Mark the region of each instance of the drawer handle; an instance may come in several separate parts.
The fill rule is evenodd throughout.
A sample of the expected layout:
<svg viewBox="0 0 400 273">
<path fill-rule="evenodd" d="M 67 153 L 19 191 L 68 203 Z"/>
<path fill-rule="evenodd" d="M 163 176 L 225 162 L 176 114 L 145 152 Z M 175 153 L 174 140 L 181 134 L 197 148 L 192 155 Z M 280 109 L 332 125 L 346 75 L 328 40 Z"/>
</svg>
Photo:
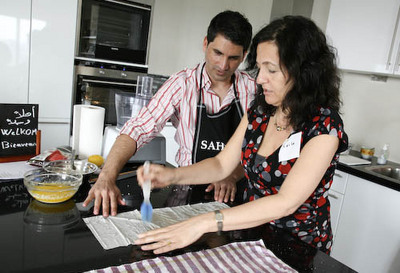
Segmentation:
<svg viewBox="0 0 400 273">
<path fill-rule="evenodd" d="M 338 196 L 337 196 L 333 194 L 329 193 L 328 196 L 328 197 L 332 197 L 334 199 L 338 199 Z"/>
</svg>

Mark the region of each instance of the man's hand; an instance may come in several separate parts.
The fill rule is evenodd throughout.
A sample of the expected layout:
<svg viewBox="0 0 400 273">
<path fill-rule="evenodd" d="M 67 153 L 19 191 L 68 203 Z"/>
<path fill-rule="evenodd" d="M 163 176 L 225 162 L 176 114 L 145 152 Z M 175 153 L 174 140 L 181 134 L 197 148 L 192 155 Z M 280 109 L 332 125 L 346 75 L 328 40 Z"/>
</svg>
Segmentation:
<svg viewBox="0 0 400 273">
<path fill-rule="evenodd" d="M 206 192 L 211 192 L 214 188 L 214 200 L 218 201 L 219 202 L 225 202 L 225 203 L 229 201 L 233 202 L 235 199 L 235 197 L 237 190 L 236 184 L 244 175 L 243 167 L 239 164 L 233 172 L 226 178 L 220 181 L 211 184 L 206 188 Z"/>
<path fill-rule="evenodd" d="M 214 188 L 214 200 L 220 202 L 228 202 L 229 200 L 232 202 L 234 201 L 237 189 L 236 186 L 236 181 L 230 177 L 227 177 L 229 178 L 211 184 L 206 188 L 206 192 L 211 192 Z"/>
<path fill-rule="evenodd" d="M 104 217 L 108 217 L 110 210 L 110 204 L 111 206 L 111 215 L 115 216 L 117 213 L 118 204 L 125 205 L 125 201 L 123 199 L 120 191 L 115 182 L 110 179 L 106 178 L 101 175 L 88 193 L 88 197 L 84 200 L 83 206 L 87 206 L 94 198 L 94 206 L 93 213 L 98 216 L 101 205 L 102 209 L 102 213 Z"/>
<path fill-rule="evenodd" d="M 116 139 L 99 176 L 96 182 L 88 193 L 88 197 L 84 200 L 83 206 L 87 206 L 94 198 L 94 208 L 93 212 L 95 215 L 99 214 L 100 206 L 102 207 L 103 215 L 106 218 L 109 214 L 111 205 L 111 215 L 115 216 L 117 213 L 118 204 L 125 205 L 125 201 L 123 199 L 120 191 L 116 184 L 116 179 L 119 173 L 128 160 L 136 151 L 136 141 L 131 138 L 127 135 L 120 135 Z"/>
</svg>

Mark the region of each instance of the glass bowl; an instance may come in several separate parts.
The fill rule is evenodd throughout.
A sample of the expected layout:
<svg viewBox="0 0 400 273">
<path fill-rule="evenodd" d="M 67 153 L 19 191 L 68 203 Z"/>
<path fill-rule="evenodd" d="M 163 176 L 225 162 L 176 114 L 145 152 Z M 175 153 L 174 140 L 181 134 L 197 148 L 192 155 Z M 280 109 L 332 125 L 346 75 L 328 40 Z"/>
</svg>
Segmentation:
<svg viewBox="0 0 400 273">
<path fill-rule="evenodd" d="M 58 160 L 54 161 L 46 162 L 43 167 L 46 171 L 51 172 L 60 173 L 75 174 L 75 173 L 84 175 L 88 175 L 93 173 L 97 171 L 98 169 L 97 165 L 93 164 L 93 163 L 81 160 L 76 160 L 74 161 L 74 165 L 76 169 L 74 171 L 71 167 L 71 161 L 69 160 Z"/>
<path fill-rule="evenodd" d="M 24 184 L 31 196 L 37 200 L 44 203 L 60 203 L 68 200 L 75 195 L 79 188 L 82 183 L 82 174 L 75 174 L 59 173 L 49 172 L 45 170 L 32 170 L 24 174 Z"/>
</svg>

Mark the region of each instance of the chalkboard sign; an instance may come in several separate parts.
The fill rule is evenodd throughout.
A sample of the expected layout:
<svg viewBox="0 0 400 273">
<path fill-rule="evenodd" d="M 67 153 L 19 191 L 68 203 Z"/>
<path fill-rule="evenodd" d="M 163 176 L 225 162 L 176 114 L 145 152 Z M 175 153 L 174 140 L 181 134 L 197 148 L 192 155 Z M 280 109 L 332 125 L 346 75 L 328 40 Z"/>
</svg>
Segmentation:
<svg viewBox="0 0 400 273">
<path fill-rule="evenodd" d="M 39 107 L 38 104 L 0 104 L 0 157 L 27 155 L 35 155 L 37 142 L 36 137 L 38 130 L 38 111 Z"/>
</svg>

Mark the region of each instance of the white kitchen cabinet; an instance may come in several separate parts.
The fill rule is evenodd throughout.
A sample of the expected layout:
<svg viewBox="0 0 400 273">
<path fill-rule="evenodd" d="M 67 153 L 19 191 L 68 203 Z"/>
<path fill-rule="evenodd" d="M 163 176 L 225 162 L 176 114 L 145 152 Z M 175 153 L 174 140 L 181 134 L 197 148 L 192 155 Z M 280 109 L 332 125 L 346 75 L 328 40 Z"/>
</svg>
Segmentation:
<svg viewBox="0 0 400 273">
<path fill-rule="evenodd" d="M 168 122 L 164 127 L 161 133 L 165 138 L 166 140 L 166 161 L 172 165 L 176 167 L 177 167 L 177 162 L 176 164 L 175 157 L 177 152 L 179 148 L 179 146 L 174 139 L 175 133 L 176 133 L 176 129 L 172 124 Z"/>
<path fill-rule="evenodd" d="M 399 16 L 400 0 L 331 0 L 331 3 L 327 25 L 326 33 L 333 46 L 337 48 L 339 59 L 339 68 L 347 70 L 365 72 L 380 74 L 399 75 L 399 51 L 400 37 Z"/>
<path fill-rule="evenodd" d="M 73 68 L 75 43 L 77 8 L 77 0 L 64 0 L 60 1 L 46 0 L 32 0 L 32 22 L 31 41 L 30 64 L 29 89 L 29 103 L 39 103 L 39 121 L 65 122 L 69 123 L 71 118 L 73 83 Z"/>
<path fill-rule="evenodd" d="M 346 173 L 339 170 L 336 170 L 334 175 L 333 182 L 330 189 L 328 194 L 331 207 L 330 211 L 331 217 L 331 226 L 334 238 L 333 243 L 333 249 L 335 246 L 335 239 L 336 233 L 341 211 L 345 193 L 349 174 Z"/>
<path fill-rule="evenodd" d="M 32 20 L 31 41 L 30 62 L 29 85 L 29 103 L 35 103 L 39 104 L 39 127 L 42 131 L 42 151 L 60 146 L 69 144 L 73 88 L 73 77 L 75 44 L 78 2 L 77 4 L 77 0 L 63 0 L 59 1 L 47 0 L 32 0 Z"/>
<path fill-rule="evenodd" d="M 29 53 L 30 43 L 30 4 L 31 0 L 0 0 L 0 68 L 0 92 L 1 96 L 0 103 L 26 103 L 28 98 Z"/>
<path fill-rule="evenodd" d="M 26 103 L 39 104 L 39 127 L 42 131 L 42 151 L 57 146 L 69 144 L 69 130 L 71 117 L 73 86 L 73 68 L 77 12 L 77 0 L 61 0 L 57 1 L 47 0 L 0 0 L 0 24 L 1 28 L 0 35 L 0 76 L 1 103 Z"/>
<path fill-rule="evenodd" d="M 41 150 L 42 152 L 46 150 L 53 149 L 60 146 L 67 145 L 70 143 L 70 123 L 54 123 L 50 122 L 50 123 L 41 122 L 38 127 L 41 131 Z"/>
<path fill-rule="evenodd" d="M 340 215 L 333 249 L 331 255 L 336 259 L 359 272 L 368 273 L 400 272 L 400 192 L 360 178 L 352 175 L 349 175 L 343 204 Z"/>
</svg>

